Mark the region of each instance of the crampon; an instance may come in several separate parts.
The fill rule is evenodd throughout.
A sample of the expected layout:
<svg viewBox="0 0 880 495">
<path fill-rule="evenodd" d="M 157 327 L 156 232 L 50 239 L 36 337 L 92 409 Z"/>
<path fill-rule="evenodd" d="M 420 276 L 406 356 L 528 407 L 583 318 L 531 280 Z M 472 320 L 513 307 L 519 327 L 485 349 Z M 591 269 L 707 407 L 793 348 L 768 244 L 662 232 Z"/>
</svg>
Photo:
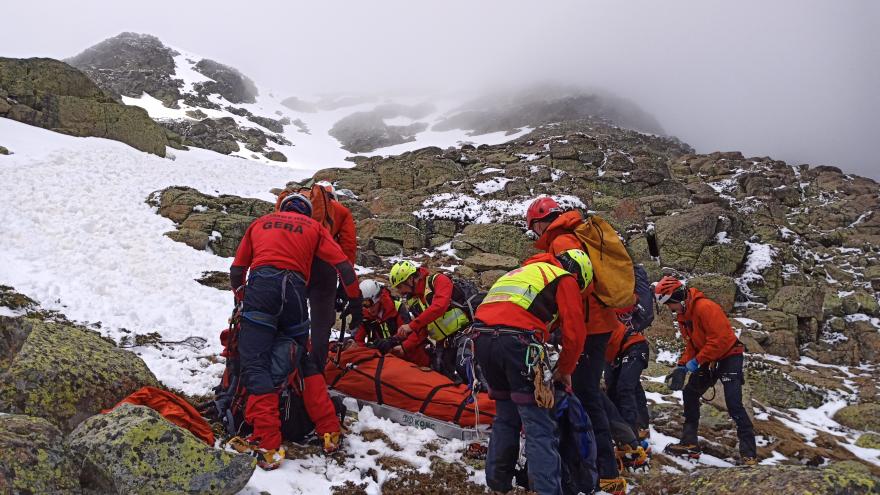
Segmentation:
<svg viewBox="0 0 880 495">
<path fill-rule="evenodd" d="M 696 460 L 700 458 L 701 450 L 697 444 L 690 444 L 679 443 L 675 444 L 669 444 L 664 449 L 664 453 L 675 456 Z"/>
</svg>

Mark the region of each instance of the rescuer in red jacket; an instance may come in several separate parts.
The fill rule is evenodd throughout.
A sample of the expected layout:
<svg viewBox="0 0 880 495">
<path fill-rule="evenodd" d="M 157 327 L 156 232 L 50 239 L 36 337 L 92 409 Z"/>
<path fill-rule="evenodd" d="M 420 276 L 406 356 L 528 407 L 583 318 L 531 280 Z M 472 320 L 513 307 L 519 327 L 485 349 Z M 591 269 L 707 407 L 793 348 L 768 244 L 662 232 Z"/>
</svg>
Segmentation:
<svg viewBox="0 0 880 495">
<path fill-rule="evenodd" d="M 561 494 L 561 464 L 552 409 L 537 401 L 534 374 L 540 372 L 527 363 L 538 359 L 533 354 L 534 348 L 543 349 L 542 342 L 548 342 L 552 328 L 561 328 L 562 347 L 553 379 L 571 388 L 571 375 L 576 367 L 585 339 L 583 305 L 580 292 L 592 280 L 592 268 L 586 254 L 578 250 L 573 250 L 556 257 L 546 253 L 529 258 L 521 267 L 507 273 L 497 280 L 476 310 L 473 328 L 476 358 L 489 385 L 489 394 L 496 402 L 496 416 L 493 422 L 486 464 L 486 481 L 489 488 L 497 492 L 510 492 L 519 453 L 520 431 L 525 431 L 529 489 L 540 494 Z"/>
<path fill-rule="evenodd" d="M 572 376 L 573 388 L 588 414 L 592 423 L 597 444 L 597 468 L 600 479 L 600 489 L 612 493 L 625 493 L 626 482 L 619 474 L 608 418 L 603 406 L 600 384 L 605 365 L 605 353 L 611 333 L 624 329 L 614 310 L 601 304 L 593 294 L 593 288 L 591 284 L 582 293 L 586 315 L 586 330 L 587 336 L 580 361 Z M 526 217 L 527 226 L 539 236 L 534 247 L 554 255 L 558 255 L 570 249 L 587 250 L 573 231 L 584 221 L 579 211 L 564 212 L 558 203 L 550 197 L 539 197 L 530 204 Z"/>
<path fill-rule="evenodd" d="M 675 277 L 666 276 L 658 282 L 655 288 L 655 296 L 658 303 L 663 304 L 676 314 L 680 333 L 685 343 L 685 350 L 678 360 L 678 367 L 674 372 L 683 376 L 685 372 L 690 372 L 691 376 L 683 390 L 684 421 L 680 443 L 668 445 L 665 450 L 668 454 L 699 457 L 698 432 L 700 413 L 700 397 L 720 379 L 723 386 L 726 406 L 731 417 L 736 424 L 741 463 L 745 465 L 757 464 L 756 443 L 753 426 L 742 403 L 743 365 L 744 346 L 737 338 L 723 309 L 696 288 L 688 288 Z"/>
<path fill-rule="evenodd" d="M 346 288 L 350 304 L 359 309 L 352 314 L 355 321 L 359 320 L 362 306 L 356 276 L 352 265 L 326 229 L 311 218 L 311 202 L 301 194 L 290 194 L 280 202 L 279 211 L 260 217 L 250 225 L 239 245 L 230 272 L 230 280 L 237 298 L 244 301 L 238 347 L 242 369 L 242 381 L 249 395 L 245 409 L 245 419 L 254 429 L 248 440 L 251 452 L 265 470 L 277 468 L 284 456 L 281 441 L 277 376 L 287 377 L 274 372 L 272 350 L 281 342 L 294 342 L 305 349 L 309 334 L 308 307 L 306 303 L 306 287 L 310 281 L 313 259 L 320 259 L 336 269 Z M 325 452 L 338 450 L 341 430 L 320 369 L 315 366 L 313 360 L 307 358 L 298 363 L 304 376 L 303 397 L 307 411 L 315 424 L 316 432 L 323 438 Z"/>
</svg>

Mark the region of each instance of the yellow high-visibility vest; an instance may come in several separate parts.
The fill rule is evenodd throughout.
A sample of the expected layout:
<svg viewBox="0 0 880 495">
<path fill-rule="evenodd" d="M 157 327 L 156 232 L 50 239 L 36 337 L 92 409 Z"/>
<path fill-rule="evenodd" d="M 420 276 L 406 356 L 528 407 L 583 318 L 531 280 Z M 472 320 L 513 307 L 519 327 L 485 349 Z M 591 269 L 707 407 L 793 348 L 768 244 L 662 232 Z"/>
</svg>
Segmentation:
<svg viewBox="0 0 880 495">
<path fill-rule="evenodd" d="M 441 341 L 459 331 L 467 327 L 471 322 L 466 312 L 450 303 L 450 307 L 445 313 L 435 320 L 427 325 L 428 338 L 435 342 Z M 430 304 L 433 298 L 433 282 L 437 274 L 432 274 L 426 282 L 424 298 L 427 304 L 423 303 L 419 298 L 413 297 L 408 300 L 408 304 L 415 315 L 422 313 Z"/>
<path fill-rule="evenodd" d="M 515 304 L 528 311 L 540 293 L 552 282 L 562 276 L 571 274 L 560 268 L 549 263 L 539 262 L 526 265 L 511 271 L 499 278 L 490 289 L 482 304 L 490 304 L 502 302 L 507 302 Z"/>
</svg>

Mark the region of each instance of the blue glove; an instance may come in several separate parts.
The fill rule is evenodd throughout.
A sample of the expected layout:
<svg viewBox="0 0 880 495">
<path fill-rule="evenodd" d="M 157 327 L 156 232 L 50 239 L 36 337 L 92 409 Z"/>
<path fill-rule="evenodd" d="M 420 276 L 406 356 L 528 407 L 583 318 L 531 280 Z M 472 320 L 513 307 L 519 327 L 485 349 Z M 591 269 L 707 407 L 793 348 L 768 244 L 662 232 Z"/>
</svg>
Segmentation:
<svg viewBox="0 0 880 495">
<path fill-rule="evenodd" d="M 687 362 L 685 366 L 689 372 L 695 372 L 699 369 L 699 365 L 696 359 L 694 358 Z"/>
</svg>

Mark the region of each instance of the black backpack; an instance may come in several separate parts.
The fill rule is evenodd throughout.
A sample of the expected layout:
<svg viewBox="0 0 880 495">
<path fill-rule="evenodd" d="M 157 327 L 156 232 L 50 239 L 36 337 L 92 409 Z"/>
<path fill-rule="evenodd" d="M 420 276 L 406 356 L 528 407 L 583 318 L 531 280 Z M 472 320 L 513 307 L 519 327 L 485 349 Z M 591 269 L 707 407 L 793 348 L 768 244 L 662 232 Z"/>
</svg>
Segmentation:
<svg viewBox="0 0 880 495">
<path fill-rule="evenodd" d="M 450 276 L 454 286 L 452 300 L 452 305 L 462 310 L 467 314 L 469 319 L 473 321 L 476 308 L 481 304 L 486 295 L 486 292 L 481 291 L 473 281 L 455 276 Z"/>
<path fill-rule="evenodd" d="M 638 332 L 643 332 L 646 328 L 650 326 L 654 318 L 654 295 L 648 277 L 647 273 L 641 264 L 634 265 L 635 283 L 635 293 L 637 297 L 636 308 L 632 311 L 631 322 L 633 331 Z"/>
</svg>

